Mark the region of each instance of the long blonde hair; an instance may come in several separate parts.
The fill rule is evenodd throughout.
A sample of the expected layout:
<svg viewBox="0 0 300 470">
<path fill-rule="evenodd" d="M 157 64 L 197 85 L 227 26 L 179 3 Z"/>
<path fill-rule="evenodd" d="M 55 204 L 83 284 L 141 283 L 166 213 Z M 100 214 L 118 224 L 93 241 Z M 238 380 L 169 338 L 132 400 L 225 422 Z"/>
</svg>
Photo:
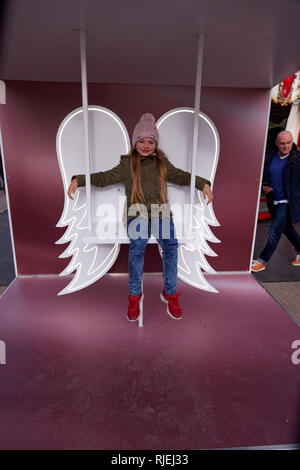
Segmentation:
<svg viewBox="0 0 300 470">
<path fill-rule="evenodd" d="M 137 152 L 136 148 L 132 148 L 130 152 L 131 182 L 132 180 L 131 204 L 136 204 L 140 203 L 145 204 L 145 200 L 141 184 L 140 157 L 139 153 Z M 156 161 L 157 171 L 158 180 L 161 203 L 167 203 L 167 186 L 166 188 L 167 179 L 166 168 L 163 159 L 164 155 L 162 151 L 157 148 L 153 155 Z"/>
</svg>

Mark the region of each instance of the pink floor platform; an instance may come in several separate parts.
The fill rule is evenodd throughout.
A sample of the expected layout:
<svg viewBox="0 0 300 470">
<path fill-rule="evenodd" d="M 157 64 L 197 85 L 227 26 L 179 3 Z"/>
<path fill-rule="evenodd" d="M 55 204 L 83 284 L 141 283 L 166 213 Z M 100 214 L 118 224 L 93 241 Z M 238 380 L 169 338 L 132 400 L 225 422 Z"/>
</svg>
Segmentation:
<svg viewBox="0 0 300 470">
<path fill-rule="evenodd" d="M 127 277 L 122 275 L 106 277 L 82 291 L 64 297 L 56 294 L 69 282 L 64 278 L 17 278 L 0 300 L 0 339 L 6 343 L 6 364 L 0 365 L 0 449 L 170 449 L 204 449 L 296 444 L 300 442 L 300 366 L 292 363 L 292 342 L 300 339 L 300 329 L 293 321 L 250 275 L 210 275 L 210 282 L 219 290 L 219 294 L 206 293 L 179 282 L 184 318 L 176 322 L 167 315 L 158 295 L 162 286 L 161 275 L 144 275 L 144 328 L 128 322 L 125 315 L 127 300 Z"/>
</svg>

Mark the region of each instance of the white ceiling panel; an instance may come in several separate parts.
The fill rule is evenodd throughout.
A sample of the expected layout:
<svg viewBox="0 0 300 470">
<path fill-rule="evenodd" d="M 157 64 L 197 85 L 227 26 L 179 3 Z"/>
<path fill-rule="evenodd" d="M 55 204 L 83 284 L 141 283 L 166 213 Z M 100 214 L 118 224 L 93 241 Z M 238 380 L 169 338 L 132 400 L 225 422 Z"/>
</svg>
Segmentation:
<svg viewBox="0 0 300 470">
<path fill-rule="evenodd" d="M 80 81 L 79 28 L 87 29 L 88 82 L 194 85 L 195 80 L 197 33 L 201 32 L 205 34 L 203 72 L 203 86 L 250 87 L 270 87 L 300 68 L 300 44 L 297 23 L 300 16 L 300 0 L 108 0 L 9 0 L 3 13 L 0 80 Z"/>
</svg>

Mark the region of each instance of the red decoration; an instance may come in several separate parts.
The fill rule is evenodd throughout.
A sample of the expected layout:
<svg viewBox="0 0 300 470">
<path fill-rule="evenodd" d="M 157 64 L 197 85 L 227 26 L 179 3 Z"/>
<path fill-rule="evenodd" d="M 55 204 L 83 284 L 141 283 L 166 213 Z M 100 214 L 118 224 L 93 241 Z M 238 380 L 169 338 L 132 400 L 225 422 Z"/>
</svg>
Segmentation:
<svg viewBox="0 0 300 470">
<path fill-rule="evenodd" d="M 295 77 L 296 79 L 296 74 L 294 74 L 290 76 L 283 81 L 282 94 L 284 99 L 286 99 L 289 95 L 291 91 L 291 88 L 293 84 Z"/>
</svg>

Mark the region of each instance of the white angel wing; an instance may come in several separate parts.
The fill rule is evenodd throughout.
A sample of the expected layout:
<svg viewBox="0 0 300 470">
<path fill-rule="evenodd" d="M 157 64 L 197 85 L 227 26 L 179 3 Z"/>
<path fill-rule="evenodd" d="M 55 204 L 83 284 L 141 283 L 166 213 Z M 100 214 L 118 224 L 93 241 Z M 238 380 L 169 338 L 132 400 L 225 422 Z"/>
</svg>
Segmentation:
<svg viewBox="0 0 300 470">
<path fill-rule="evenodd" d="M 178 238 L 186 238 L 186 242 L 179 247 L 178 256 L 178 277 L 189 284 L 201 289 L 213 292 L 217 292 L 215 288 L 209 284 L 202 272 L 215 273 L 207 261 L 206 256 L 217 256 L 207 242 L 217 243 L 221 242 L 212 234 L 210 226 L 220 226 L 215 216 L 212 203 L 208 205 L 204 201 L 202 191 L 195 190 L 194 204 L 192 208 L 192 239 L 188 229 L 189 209 L 189 200 L 190 188 L 168 184 L 168 195 L 174 217 L 174 221 L 176 232 Z M 157 122 L 160 139 L 160 147 L 166 154 L 173 165 L 186 171 L 190 171 L 191 166 L 193 134 L 194 112 L 193 108 L 177 108 L 166 113 Z M 213 184 L 219 156 L 219 138 L 217 130 L 211 121 L 202 111 L 199 115 L 199 125 L 198 146 L 196 168 L 196 174 L 208 179 Z"/>
<path fill-rule="evenodd" d="M 60 275 L 67 275 L 77 270 L 72 280 L 59 294 L 67 294 L 83 288 L 91 284 L 104 275 L 114 263 L 119 253 L 119 244 L 92 244 L 84 242 L 84 238 L 91 233 L 87 231 L 87 212 L 86 189 L 81 187 L 76 191 L 74 201 L 70 200 L 66 194 L 73 174 L 85 174 L 84 161 L 83 108 L 79 108 L 70 113 L 62 122 L 57 133 L 57 153 L 65 194 L 64 209 L 57 226 L 62 227 L 67 226 L 66 232 L 56 243 L 61 244 L 71 242 L 60 256 L 61 258 L 73 256 L 70 263 Z M 119 117 L 106 108 L 95 106 L 89 106 L 90 141 L 91 157 L 90 168 L 91 172 L 105 171 L 119 164 L 120 155 L 128 153 L 130 147 L 130 143 L 127 131 Z M 97 208 L 100 203 L 109 203 L 118 206 L 120 196 L 124 196 L 124 189 L 122 185 L 115 185 L 104 188 L 91 187 L 92 212 L 92 234 L 96 230 L 97 216 Z"/>
</svg>

